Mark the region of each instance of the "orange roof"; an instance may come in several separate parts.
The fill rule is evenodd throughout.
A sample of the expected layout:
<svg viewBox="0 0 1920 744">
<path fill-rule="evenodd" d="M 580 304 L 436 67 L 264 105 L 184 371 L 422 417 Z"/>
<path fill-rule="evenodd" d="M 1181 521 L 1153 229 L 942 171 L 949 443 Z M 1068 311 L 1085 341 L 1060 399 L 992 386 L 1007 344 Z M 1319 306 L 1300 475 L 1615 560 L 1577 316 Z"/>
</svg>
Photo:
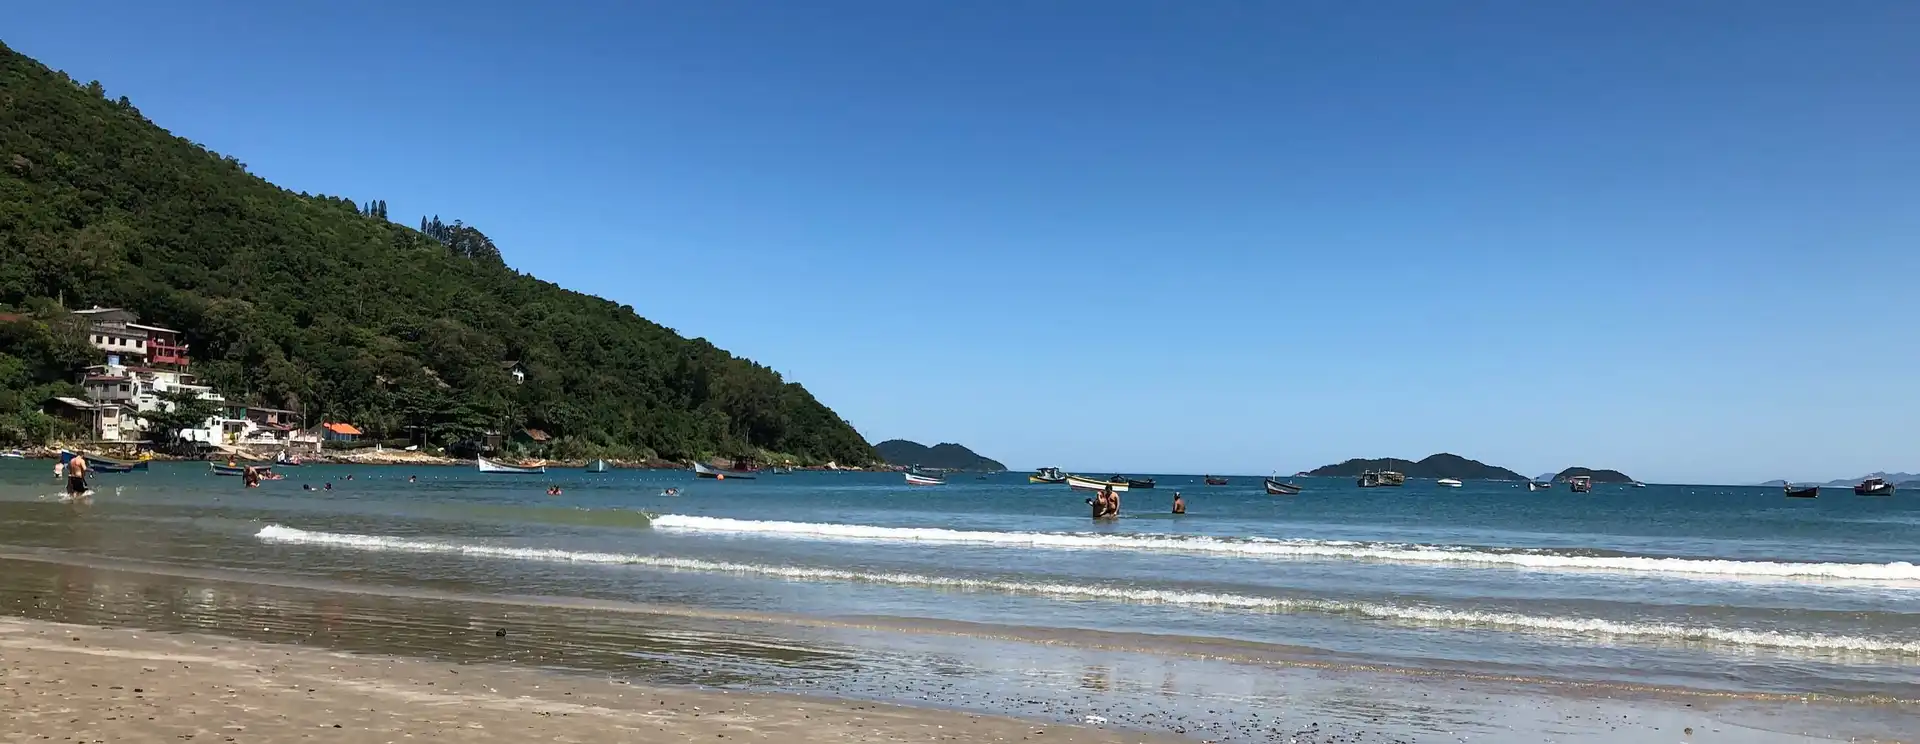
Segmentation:
<svg viewBox="0 0 1920 744">
<path fill-rule="evenodd" d="M 323 423 L 321 427 L 335 434 L 360 436 L 363 432 L 351 424 L 346 423 Z"/>
</svg>

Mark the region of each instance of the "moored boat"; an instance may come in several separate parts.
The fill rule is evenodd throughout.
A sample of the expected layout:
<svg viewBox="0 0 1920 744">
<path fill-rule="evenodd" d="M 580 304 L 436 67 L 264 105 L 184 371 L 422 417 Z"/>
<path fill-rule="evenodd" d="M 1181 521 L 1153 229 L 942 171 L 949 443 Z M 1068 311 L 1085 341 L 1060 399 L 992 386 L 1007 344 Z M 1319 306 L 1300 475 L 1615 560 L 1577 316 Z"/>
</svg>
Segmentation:
<svg viewBox="0 0 1920 744">
<path fill-rule="evenodd" d="M 1362 488 L 1391 487 L 1403 487 L 1405 482 L 1405 474 L 1395 471 L 1364 471 L 1357 481 L 1357 485 Z"/>
<path fill-rule="evenodd" d="M 907 485 L 912 486 L 932 486 L 943 485 L 946 483 L 945 479 L 938 477 L 920 474 L 920 473 L 909 472 L 904 474 Z"/>
<path fill-rule="evenodd" d="M 1110 479 L 1104 480 L 1075 475 L 1069 475 L 1065 478 L 1067 483 L 1073 490 L 1094 491 L 1111 490 L 1115 492 L 1125 492 L 1129 490 L 1129 484 L 1123 479 Z"/>
<path fill-rule="evenodd" d="M 593 473 L 605 473 L 611 470 L 610 464 L 605 459 L 594 459 L 586 464 L 585 468 L 586 472 Z"/>
<path fill-rule="evenodd" d="M 1630 483 L 1631 488 L 1648 488 L 1647 484 L 1641 482 L 1635 481 Z"/>
<path fill-rule="evenodd" d="M 275 466 L 295 467 L 304 465 L 304 461 L 299 457 L 290 455 L 287 451 L 283 451 L 275 455 L 273 462 Z"/>
<path fill-rule="evenodd" d="M 1589 493 L 1592 489 L 1592 479 L 1588 476 L 1572 476 L 1567 479 L 1570 491 L 1576 493 Z"/>
<path fill-rule="evenodd" d="M 1791 484 L 1787 484 L 1783 489 L 1786 497 L 1793 498 L 1817 498 L 1820 488 L 1819 486 L 1811 486 L 1796 488 Z"/>
<path fill-rule="evenodd" d="M 20 450 L 8 450 L 6 451 L 0 451 L 0 459 L 25 459 L 25 453 Z"/>
<path fill-rule="evenodd" d="M 1881 478 L 1869 478 L 1854 486 L 1855 495 L 1870 495 L 1881 496 L 1892 495 L 1895 491 L 1895 486 Z"/>
<path fill-rule="evenodd" d="M 1452 488 L 1460 488 L 1464 485 L 1462 481 L 1458 479 L 1448 478 L 1442 478 L 1437 481 L 1438 486 Z"/>
<path fill-rule="evenodd" d="M 719 480 L 734 479 L 755 479 L 756 475 L 750 471 L 726 470 L 711 467 L 699 462 L 694 462 L 693 469 L 697 478 L 707 478 Z"/>
<path fill-rule="evenodd" d="M 1287 482 L 1281 482 L 1269 477 L 1264 480 L 1264 487 L 1267 494 L 1272 495 L 1298 495 L 1301 491 L 1303 486 Z"/>
<path fill-rule="evenodd" d="M 1208 475 L 1204 476 L 1204 485 L 1211 486 L 1223 486 L 1228 485 L 1229 481 L 1227 478 Z"/>
<path fill-rule="evenodd" d="M 248 468 L 252 468 L 257 472 L 262 473 L 264 477 L 272 471 L 263 464 L 237 465 L 223 465 L 216 463 L 209 463 L 212 474 L 220 476 L 243 476 Z"/>
<path fill-rule="evenodd" d="M 793 468 L 785 466 L 774 466 L 768 471 L 772 475 L 789 475 L 793 473 Z"/>
<path fill-rule="evenodd" d="M 1529 481 L 1528 486 L 1528 491 L 1540 491 L 1551 490 L 1553 486 L 1552 482 Z"/>
<path fill-rule="evenodd" d="M 545 466 L 525 467 L 509 465 L 487 459 L 479 456 L 476 460 L 476 465 L 479 472 L 493 474 L 543 474 L 547 471 Z"/>
<path fill-rule="evenodd" d="M 1126 478 L 1125 480 L 1131 489 L 1151 489 L 1155 488 L 1155 480 L 1151 478 L 1141 479 Z"/>
<path fill-rule="evenodd" d="M 1029 482 L 1036 484 L 1053 484 L 1066 483 L 1067 477 L 1056 467 L 1046 467 L 1037 470 L 1029 476 Z"/>
</svg>

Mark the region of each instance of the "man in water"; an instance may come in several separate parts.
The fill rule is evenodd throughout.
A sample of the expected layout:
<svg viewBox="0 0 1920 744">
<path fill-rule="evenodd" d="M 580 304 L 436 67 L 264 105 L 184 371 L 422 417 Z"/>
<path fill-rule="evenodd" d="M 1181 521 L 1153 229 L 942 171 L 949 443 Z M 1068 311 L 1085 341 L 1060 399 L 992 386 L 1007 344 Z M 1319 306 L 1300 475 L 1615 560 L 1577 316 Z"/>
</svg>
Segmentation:
<svg viewBox="0 0 1920 744">
<path fill-rule="evenodd" d="M 1172 513 L 1177 515 L 1186 513 L 1186 505 L 1180 493 L 1176 492 L 1173 499 L 1172 509 Z"/>
<path fill-rule="evenodd" d="M 88 491 L 88 486 L 86 480 L 88 469 L 87 463 L 81 455 L 75 454 L 64 466 L 64 473 L 66 477 L 66 493 L 70 499 L 77 501 L 85 499 Z"/>
</svg>

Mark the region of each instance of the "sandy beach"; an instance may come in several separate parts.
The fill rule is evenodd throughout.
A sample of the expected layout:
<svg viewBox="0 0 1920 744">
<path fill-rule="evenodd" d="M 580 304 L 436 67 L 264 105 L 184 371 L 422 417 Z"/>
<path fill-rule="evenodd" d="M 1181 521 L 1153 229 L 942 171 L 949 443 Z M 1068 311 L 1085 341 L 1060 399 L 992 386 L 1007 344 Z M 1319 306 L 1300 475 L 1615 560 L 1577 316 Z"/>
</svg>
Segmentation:
<svg viewBox="0 0 1920 744">
<path fill-rule="evenodd" d="M 0 618 L 0 700 L 4 700 L 6 741 L 161 742 L 399 741 L 413 739 L 477 741 L 741 741 L 828 742 L 1040 741 L 1078 743 L 1173 741 L 1150 735 L 1061 726 L 947 711 L 776 695 L 657 688 L 493 665 L 461 665 L 392 657 L 371 657 L 205 636 L 163 634 Z"/>
</svg>

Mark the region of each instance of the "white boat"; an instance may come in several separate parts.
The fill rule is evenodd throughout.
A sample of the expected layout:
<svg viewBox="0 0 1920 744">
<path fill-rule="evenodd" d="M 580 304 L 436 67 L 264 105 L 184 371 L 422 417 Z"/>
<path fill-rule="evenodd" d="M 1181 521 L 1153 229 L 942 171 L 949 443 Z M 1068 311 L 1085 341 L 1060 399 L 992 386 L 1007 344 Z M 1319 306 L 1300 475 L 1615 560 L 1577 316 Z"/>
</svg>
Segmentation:
<svg viewBox="0 0 1920 744">
<path fill-rule="evenodd" d="M 730 479 L 755 479 L 755 475 L 751 472 L 741 471 L 730 471 L 713 468 L 698 462 L 694 462 L 693 469 L 698 478 L 710 478 L 719 480 Z"/>
<path fill-rule="evenodd" d="M 1437 481 L 1438 486 L 1453 488 L 1460 488 L 1464 485 L 1461 480 L 1450 478 L 1442 478 Z"/>
<path fill-rule="evenodd" d="M 933 477 L 909 472 L 905 474 L 906 483 L 911 486 L 928 486 L 943 485 L 947 482 L 941 478 Z"/>
<path fill-rule="evenodd" d="M 0 452 L 0 459 L 24 459 L 25 457 L 24 452 L 17 450 L 7 450 L 9 451 Z"/>
<path fill-rule="evenodd" d="M 498 474 L 544 474 L 546 470 L 545 466 L 533 467 L 520 467 L 507 465 L 489 460 L 485 458 L 476 458 L 478 472 Z"/>
<path fill-rule="evenodd" d="M 1129 484 L 1123 479 L 1103 480 L 1074 475 L 1068 475 L 1066 479 L 1067 484 L 1074 490 L 1091 491 L 1097 492 L 1104 490 L 1110 490 L 1116 492 L 1125 492 L 1129 490 Z"/>
<path fill-rule="evenodd" d="M 611 468 L 608 462 L 603 459 L 595 459 L 586 464 L 585 470 L 590 473 L 608 473 Z"/>
</svg>

